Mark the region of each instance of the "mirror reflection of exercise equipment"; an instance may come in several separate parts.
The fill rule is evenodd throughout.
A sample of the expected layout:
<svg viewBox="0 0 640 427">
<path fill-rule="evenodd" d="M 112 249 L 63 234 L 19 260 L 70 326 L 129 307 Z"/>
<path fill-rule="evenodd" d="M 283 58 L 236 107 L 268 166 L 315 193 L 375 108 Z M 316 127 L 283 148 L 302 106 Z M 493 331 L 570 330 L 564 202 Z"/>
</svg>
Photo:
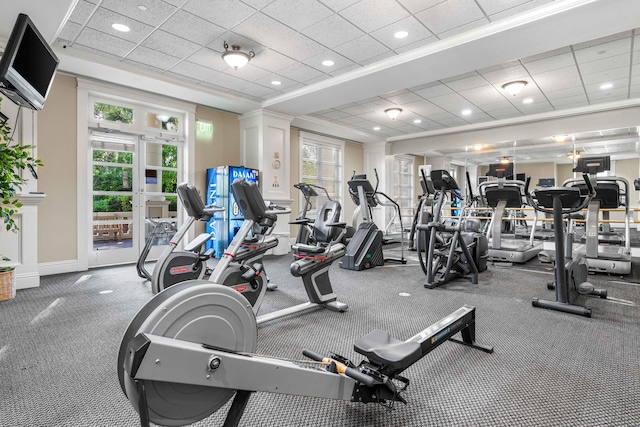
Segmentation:
<svg viewBox="0 0 640 427">
<path fill-rule="evenodd" d="M 374 168 L 376 179 L 375 189 L 367 178 L 365 174 L 360 175 L 354 174 L 348 182 L 349 194 L 357 207 L 352 218 L 352 222 L 355 232 L 349 241 L 345 254 L 339 264 L 341 268 L 358 271 L 384 265 L 385 262 L 396 262 L 405 265 L 407 261 L 404 256 L 404 229 L 399 205 L 384 193 L 378 191 L 379 179 L 377 172 Z M 372 208 L 379 206 L 394 206 L 394 215 L 399 218 L 400 226 L 400 240 L 401 258 L 385 258 L 381 247 L 386 243 L 392 243 L 384 240 L 382 232 L 372 220 Z M 358 214 L 362 214 L 362 223 L 356 225 Z"/>
<path fill-rule="evenodd" d="M 518 220 L 523 221 L 526 227 L 526 217 L 505 217 L 505 213 L 512 209 L 521 209 L 526 203 L 525 187 L 529 184 L 519 180 L 505 180 L 502 173 L 497 173 L 498 181 L 486 181 L 481 183 L 478 188 L 483 203 L 492 208 L 493 212 L 486 234 L 489 239 L 489 245 L 488 260 L 493 261 L 519 263 L 524 263 L 535 257 L 542 250 L 543 242 L 535 242 L 534 239 L 538 216 L 534 209 L 534 217 L 528 240 L 516 239 L 515 233 Z M 505 220 L 513 220 L 514 239 L 503 239 L 503 228 Z"/>
<path fill-rule="evenodd" d="M 588 174 L 596 193 L 587 206 L 587 214 L 584 241 L 584 246 L 578 246 L 575 250 L 585 256 L 589 271 L 624 275 L 631 274 L 630 222 L 632 222 L 629 195 L 629 183 L 625 178 L 613 176 L 597 176 L 597 174 L 610 170 L 610 156 L 601 156 L 599 157 L 585 157 L 578 159 L 577 165 L 572 171 Z M 619 209 L 624 207 L 624 233 L 615 232 L 611 225 L 618 221 L 610 219 L 610 211 Z M 564 182 L 562 186 L 577 186 L 583 194 L 587 192 L 586 184 L 580 179 L 571 179 Z M 602 219 L 599 218 L 602 211 Z"/>
<path fill-rule="evenodd" d="M 574 314 L 591 317 L 591 308 L 576 304 L 577 298 L 581 295 L 589 295 L 607 298 L 607 290 L 596 289 L 592 284 L 588 283 L 588 268 L 583 257 L 573 252 L 573 234 L 567 225 L 567 232 L 564 231 L 564 218 L 585 208 L 594 196 L 595 192 L 587 174 L 583 174 L 583 181 L 587 191 L 585 195 L 578 186 L 568 187 L 564 186 L 536 189 L 530 193 L 526 190 L 529 204 L 539 211 L 553 214 L 555 253 L 554 282 L 546 284 L 548 288 L 555 289 L 555 301 L 534 298 L 532 302 L 533 306 Z"/>
<path fill-rule="evenodd" d="M 477 284 L 479 272 L 486 270 L 488 246 L 486 236 L 476 232 L 462 232 L 463 221 L 459 220 L 453 224 L 441 221 L 441 213 L 447 199 L 457 198 L 461 199 L 460 189 L 454 178 L 445 170 L 433 170 L 430 174 L 430 178 L 436 191 L 435 199 L 434 216 L 431 222 L 417 226 L 419 231 L 418 244 L 418 257 L 426 279 L 424 286 L 428 288 L 434 288 L 460 278 L 464 278 L 470 280 L 472 284 Z"/>
<path fill-rule="evenodd" d="M 418 198 L 418 203 L 415 211 L 409 236 L 409 240 L 408 249 L 412 251 L 417 250 L 418 225 L 425 224 L 429 222 L 433 216 L 433 208 L 435 189 L 429 177 L 427 177 L 422 166 L 419 169 L 420 175 L 419 182 L 423 193 Z"/>
</svg>

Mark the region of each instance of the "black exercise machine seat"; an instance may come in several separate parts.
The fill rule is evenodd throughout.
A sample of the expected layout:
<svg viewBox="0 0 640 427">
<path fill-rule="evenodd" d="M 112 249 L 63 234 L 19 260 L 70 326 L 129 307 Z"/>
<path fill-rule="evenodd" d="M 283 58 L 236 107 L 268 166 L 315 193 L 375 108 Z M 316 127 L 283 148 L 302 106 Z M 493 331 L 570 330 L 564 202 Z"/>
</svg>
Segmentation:
<svg viewBox="0 0 640 427">
<path fill-rule="evenodd" d="M 314 239 L 317 243 L 316 245 L 311 245 L 299 243 L 292 246 L 294 253 L 298 253 L 319 254 L 325 252 L 327 246 L 330 242 L 338 240 L 346 224 L 338 222 L 341 211 L 341 207 L 338 201 L 327 201 L 320 209 L 316 219 L 313 223 L 312 232 Z"/>
<path fill-rule="evenodd" d="M 222 208 L 215 206 L 205 206 L 200 196 L 196 187 L 187 183 L 183 183 L 177 186 L 177 191 L 183 205 L 187 212 L 188 216 L 192 217 L 199 221 L 207 222 L 212 218 L 215 212 L 223 210 Z"/>
<path fill-rule="evenodd" d="M 252 185 L 248 182 L 244 180 L 233 182 L 231 186 L 234 196 L 245 219 L 250 220 L 263 227 L 269 227 L 273 225 L 277 219 L 277 214 L 267 213 L 266 205 L 257 185 Z"/>
<path fill-rule="evenodd" d="M 400 371 L 404 370 L 421 358 L 422 354 L 420 344 L 414 341 L 401 341 L 392 337 L 385 330 L 376 329 L 365 336 L 356 340 L 354 344 L 354 351 L 367 357 L 371 362 Z"/>
</svg>

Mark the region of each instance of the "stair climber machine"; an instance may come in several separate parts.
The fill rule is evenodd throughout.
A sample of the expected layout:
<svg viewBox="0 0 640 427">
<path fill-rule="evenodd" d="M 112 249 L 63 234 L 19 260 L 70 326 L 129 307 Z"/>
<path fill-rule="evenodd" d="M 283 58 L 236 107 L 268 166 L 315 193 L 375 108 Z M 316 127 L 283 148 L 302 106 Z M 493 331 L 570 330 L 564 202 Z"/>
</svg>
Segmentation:
<svg viewBox="0 0 640 427">
<path fill-rule="evenodd" d="M 377 172 L 374 168 L 376 179 L 376 185 L 375 189 L 364 174 L 360 175 L 354 174 L 348 184 L 350 196 L 357 207 L 353 215 L 352 224 L 356 231 L 349 241 L 344 255 L 339 264 L 340 268 L 358 271 L 384 265 L 385 262 L 397 262 L 405 265 L 407 261 L 404 256 L 404 230 L 399 205 L 385 194 L 377 190 L 379 179 Z M 379 195 L 385 199 L 385 204 L 392 204 L 396 210 L 396 213 L 400 219 L 401 237 L 401 259 L 384 258 L 382 247 L 384 243 L 382 231 L 378 229 L 372 218 L 372 208 L 381 205 Z M 356 228 L 356 221 L 359 213 L 362 213 L 362 221 Z"/>
<path fill-rule="evenodd" d="M 588 268 L 583 257 L 573 251 L 573 232 L 564 232 L 563 217 L 566 217 L 585 208 L 595 195 L 595 190 L 591 183 L 587 174 L 583 174 L 583 182 L 587 190 L 585 195 L 578 186 L 567 186 L 536 189 L 530 193 L 526 190 L 529 205 L 541 212 L 553 214 L 555 250 L 555 260 L 554 275 L 555 281 L 547 284 L 548 289 L 555 289 L 556 301 L 533 298 L 532 305 L 538 307 L 591 317 L 591 308 L 575 304 L 578 297 L 582 295 L 597 296 L 601 298 L 607 298 L 607 290 L 595 289 L 593 285 L 587 282 L 588 276 Z"/>
<path fill-rule="evenodd" d="M 579 246 L 574 249 L 585 257 L 589 271 L 622 275 L 627 275 L 631 273 L 630 222 L 632 222 L 630 206 L 629 189 L 629 183 L 625 178 L 613 176 L 598 177 L 597 173 L 608 171 L 610 167 L 610 157 L 605 155 L 600 157 L 585 157 L 578 159 L 577 166 L 572 171 L 589 174 L 590 179 L 595 188 L 595 194 L 587 206 L 587 213 L 585 235 L 585 244 Z M 620 235 L 611 231 L 609 215 L 609 209 L 617 209 L 624 206 L 624 234 Z M 587 191 L 586 184 L 581 180 L 571 179 L 564 182 L 562 186 L 577 186 L 584 195 Z M 599 220 L 600 209 L 604 209 L 602 221 Z"/>
<path fill-rule="evenodd" d="M 176 233 L 170 244 L 158 261 L 152 276 L 152 292 L 155 294 L 177 283 L 189 280 L 201 279 L 205 277 L 206 261 L 213 257 L 213 248 L 205 251 L 206 242 L 212 238 L 211 234 L 203 233 L 187 245 L 182 252 L 174 249 L 190 227 L 196 220 L 208 222 L 215 212 L 224 212 L 224 207 L 208 207 L 204 205 L 195 186 L 184 183 L 178 186 L 178 193 L 180 201 L 187 212 L 189 218 Z M 242 277 L 246 267 L 257 263 L 262 265 L 262 259 L 267 251 L 278 245 L 278 240 L 270 235 L 276 222 L 265 225 L 254 224 L 239 246 L 234 258 L 235 263 L 228 265 L 218 263 L 212 273 L 215 277 L 216 283 L 231 285 L 247 282 Z M 265 280 L 267 290 L 275 290 L 277 286 L 269 282 L 263 266 L 261 280 Z M 275 207 L 271 212 L 275 214 L 287 213 L 291 210 Z"/>
<path fill-rule="evenodd" d="M 392 409 L 395 402 L 407 403 L 404 393 L 410 382 L 402 373 L 444 342 L 452 341 L 489 353 L 493 353 L 493 348 L 476 343 L 475 307 L 465 305 L 408 339 L 401 342 L 380 328 L 355 341 L 353 349 L 365 358 L 357 365 L 345 357 L 332 353 L 328 356 L 302 349 L 302 354 L 311 360 L 288 360 L 255 353 L 257 342 L 257 323 L 254 312 L 244 294 L 229 287 L 206 281 L 196 280 L 178 284 L 155 296 L 139 311 L 127 328 L 119 348 L 117 370 L 121 389 L 139 415 L 141 425 L 183 426 L 202 420 L 220 409 L 233 398 L 224 422 L 225 427 L 238 427 L 253 392 L 268 392 L 365 403 L 377 403 Z M 232 242 L 228 251 L 232 254 L 236 247 Z M 245 212 L 244 218 L 252 218 L 251 213 Z"/>
<path fill-rule="evenodd" d="M 454 178 L 445 170 L 433 170 L 429 175 L 436 191 L 435 199 L 434 216 L 430 223 L 418 225 L 418 257 L 423 271 L 426 275 L 425 287 L 431 289 L 445 284 L 452 280 L 463 278 L 470 280 L 472 284 L 478 284 L 478 274 L 487 268 L 488 243 L 485 235 L 478 232 L 463 232 L 464 223 L 463 219 L 452 225 L 442 221 L 441 216 L 442 209 L 447 199 L 457 198 L 461 199 L 460 189 Z"/>
<path fill-rule="evenodd" d="M 534 220 L 528 240 L 506 239 L 502 237 L 502 224 L 507 210 L 522 208 L 526 203 L 525 189 L 528 185 L 528 182 L 513 180 L 506 181 L 502 178 L 498 178 L 498 181 L 487 181 L 480 184 L 478 188 L 480 196 L 486 205 L 494 209 L 487 232 L 487 237 L 490 238 L 489 245 L 488 260 L 495 261 L 517 263 L 524 263 L 535 257 L 543 248 L 542 242 L 535 242 L 534 237 L 537 221 L 537 211 L 534 210 Z"/>
</svg>

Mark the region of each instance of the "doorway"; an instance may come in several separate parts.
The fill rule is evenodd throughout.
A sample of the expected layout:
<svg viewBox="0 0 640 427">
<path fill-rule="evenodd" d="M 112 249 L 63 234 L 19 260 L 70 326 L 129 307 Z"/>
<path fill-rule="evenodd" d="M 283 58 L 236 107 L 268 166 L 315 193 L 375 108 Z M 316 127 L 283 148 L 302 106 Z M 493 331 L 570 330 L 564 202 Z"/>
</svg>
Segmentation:
<svg viewBox="0 0 640 427">
<path fill-rule="evenodd" d="M 157 259 L 173 235 L 166 230 L 175 229 L 182 220 L 180 212 L 177 208 L 177 185 L 183 178 L 183 142 L 114 132 L 108 133 L 95 131 L 90 133 L 92 168 L 92 181 L 89 187 L 91 194 L 89 198 L 91 218 L 89 268 L 109 265 L 136 262 L 149 238 L 152 245 L 147 260 Z M 170 227 L 155 228 L 158 223 L 168 223 Z"/>
</svg>

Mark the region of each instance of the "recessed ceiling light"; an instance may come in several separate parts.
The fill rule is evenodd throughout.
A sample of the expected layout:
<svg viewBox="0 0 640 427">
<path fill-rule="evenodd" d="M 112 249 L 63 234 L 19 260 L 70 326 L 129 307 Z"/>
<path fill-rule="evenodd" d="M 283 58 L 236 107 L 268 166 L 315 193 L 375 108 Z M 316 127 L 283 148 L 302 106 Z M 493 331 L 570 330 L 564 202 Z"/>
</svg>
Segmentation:
<svg viewBox="0 0 640 427">
<path fill-rule="evenodd" d="M 407 37 L 409 33 L 407 31 L 401 30 L 403 31 L 399 31 L 394 34 L 394 37 L 400 39 L 405 38 Z"/>
<path fill-rule="evenodd" d="M 473 146 L 474 150 L 478 151 L 482 149 L 483 147 L 483 145 L 481 144 L 477 144 Z"/>
<path fill-rule="evenodd" d="M 336 63 L 334 61 L 330 60 L 326 60 L 322 62 L 322 65 L 325 66 L 332 66 Z"/>
<path fill-rule="evenodd" d="M 612 83 L 605 83 L 600 86 L 600 89 L 605 90 L 610 89 L 614 86 L 613 85 Z"/>
<path fill-rule="evenodd" d="M 142 11 L 146 11 L 147 9 L 148 8 L 144 5 L 138 5 L 138 9 Z"/>
<path fill-rule="evenodd" d="M 533 102 L 533 98 L 526 98 L 521 102 L 524 104 L 529 104 Z"/>
<path fill-rule="evenodd" d="M 377 131 L 381 129 L 379 126 L 375 126 L 377 127 L 372 127 L 374 128 L 372 129 Z"/>
<path fill-rule="evenodd" d="M 271 81 L 272 86 L 273 85 L 276 85 L 277 86 L 282 84 L 282 82 L 277 80 L 275 80 Z"/>
<path fill-rule="evenodd" d="M 130 30 L 131 29 L 127 26 L 123 24 L 114 23 L 113 25 L 112 23 L 112 28 L 117 31 L 124 32 L 129 32 Z"/>
<path fill-rule="evenodd" d="M 461 114 L 466 116 L 471 114 L 472 112 L 472 110 L 470 109 L 465 109 L 461 111 Z"/>
<path fill-rule="evenodd" d="M 420 119 L 416 119 L 412 121 L 414 122 L 412 123 L 418 124 L 422 122 L 422 120 Z"/>
</svg>

